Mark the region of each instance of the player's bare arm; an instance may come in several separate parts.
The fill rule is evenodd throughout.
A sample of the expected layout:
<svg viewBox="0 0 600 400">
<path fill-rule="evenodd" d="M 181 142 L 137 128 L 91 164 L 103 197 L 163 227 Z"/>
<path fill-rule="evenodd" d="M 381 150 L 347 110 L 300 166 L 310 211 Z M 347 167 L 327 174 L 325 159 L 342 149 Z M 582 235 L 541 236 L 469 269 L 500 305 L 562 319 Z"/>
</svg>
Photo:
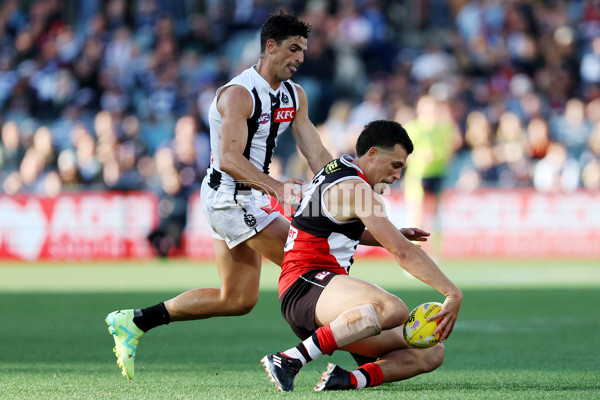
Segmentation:
<svg viewBox="0 0 600 400">
<path fill-rule="evenodd" d="M 441 312 L 431 317 L 430 320 L 442 317 L 444 318 L 435 333 L 441 332 L 440 341 L 445 340 L 452 332 L 462 300 L 462 293 L 445 275 L 428 255 L 419 247 L 405 238 L 384 214 L 384 204 L 381 198 L 365 182 L 358 180 L 348 180 L 334 186 L 325 193 L 325 202 L 333 217 L 340 221 L 359 218 L 377 241 L 392 254 L 399 265 L 413 276 L 432 287 L 446 297 Z M 348 196 L 347 192 L 353 192 L 353 196 Z"/>
<path fill-rule="evenodd" d="M 310 120 L 308 114 L 308 102 L 307 97 L 304 91 L 299 85 L 295 85 L 298 94 L 299 106 L 294 119 L 290 127 L 300 151 L 306 159 L 312 171 L 316 173 L 330 161 L 334 159 L 330 152 L 324 147 L 319 134 L 315 127 Z"/>
<path fill-rule="evenodd" d="M 430 234 L 429 232 L 419 228 L 400 228 L 399 231 L 407 240 L 423 242 L 427 241 Z M 381 245 L 368 230 L 365 230 L 361 238 L 360 243 L 361 245 L 372 246 L 377 246 L 381 247 Z"/>
<path fill-rule="evenodd" d="M 222 117 L 221 131 L 219 133 L 220 145 L 219 149 L 220 169 L 244 184 L 274 197 L 280 201 L 285 201 L 285 183 L 303 184 L 303 180 L 292 178 L 285 182 L 280 182 L 261 172 L 247 159 L 243 155 L 248 137 L 247 120 L 251 116 L 253 103 L 250 94 L 244 87 L 233 85 L 222 91 L 218 100 L 217 107 Z"/>
</svg>

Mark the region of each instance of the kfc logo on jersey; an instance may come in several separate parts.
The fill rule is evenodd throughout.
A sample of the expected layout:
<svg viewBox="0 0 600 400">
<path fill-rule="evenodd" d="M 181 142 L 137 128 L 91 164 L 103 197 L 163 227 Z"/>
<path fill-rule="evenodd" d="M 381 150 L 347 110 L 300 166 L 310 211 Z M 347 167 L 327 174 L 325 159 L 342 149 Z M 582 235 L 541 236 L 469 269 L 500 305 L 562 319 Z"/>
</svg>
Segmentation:
<svg viewBox="0 0 600 400">
<path fill-rule="evenodd" d="M 274 122 L 276 123 L 289 122 L 293 120 L 295 115 L 295 110 L 292 106 L 288 108 L 282 108 L 275 110 L 274 115 Z"/>
<path fill-rule="evenodd" d="M 261 114 L 257 121 L 260 124 L 265 124 L 269 122 L 269 119 L 270 117 L 268 113 L 264 113 L 262 114 Z"/>
<path fill-rule="evenodd" d="M 269 204 L 262 207 L 261 206 L 261 210 L 262 210 L 268 214 L 270 214 L 275 211 L 271 205 Z"/>
</svg>

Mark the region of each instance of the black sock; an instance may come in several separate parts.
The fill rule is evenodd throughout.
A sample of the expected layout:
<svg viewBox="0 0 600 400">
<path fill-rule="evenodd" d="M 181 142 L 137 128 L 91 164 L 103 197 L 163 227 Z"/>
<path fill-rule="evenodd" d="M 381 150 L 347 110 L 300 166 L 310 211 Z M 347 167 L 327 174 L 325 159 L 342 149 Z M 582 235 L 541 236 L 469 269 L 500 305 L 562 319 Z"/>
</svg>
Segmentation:
<svg viewBox="0 0 600 400">
<path fill-rule="evenodd" d="M 158 326 L 168 324 L 170 321 L 170 317 L 168 312 L 163 302 L 147 308 L 134 310 L 134 316 L 133 321 L 143 332 L 147 332 L 149 330 Z"/>
</svg>

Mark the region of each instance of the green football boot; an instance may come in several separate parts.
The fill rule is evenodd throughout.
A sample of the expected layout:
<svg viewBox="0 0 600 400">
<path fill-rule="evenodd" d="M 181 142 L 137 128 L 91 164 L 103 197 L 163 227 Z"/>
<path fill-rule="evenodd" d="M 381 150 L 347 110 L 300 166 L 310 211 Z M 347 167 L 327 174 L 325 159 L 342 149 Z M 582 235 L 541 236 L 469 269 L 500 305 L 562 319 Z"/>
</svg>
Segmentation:
<svg viewBox="0 0 600 400">
<path fill-rule="evenodd" d="M 134 310 L 121 310 L 110 313 L 105 320 L 108 325 L 108 330 L 113 336 L 115 343 L 115 347 L 113 350 L 117 358 L 117 363 L 122 370 L 122 374 L 129 380 L 133 379 L 134 375 L 134 370 L 135 354 L 138 344 L 140 338 L 144 332 L 138 328 L 133 321 L 134 315 Z"/>
</svg>

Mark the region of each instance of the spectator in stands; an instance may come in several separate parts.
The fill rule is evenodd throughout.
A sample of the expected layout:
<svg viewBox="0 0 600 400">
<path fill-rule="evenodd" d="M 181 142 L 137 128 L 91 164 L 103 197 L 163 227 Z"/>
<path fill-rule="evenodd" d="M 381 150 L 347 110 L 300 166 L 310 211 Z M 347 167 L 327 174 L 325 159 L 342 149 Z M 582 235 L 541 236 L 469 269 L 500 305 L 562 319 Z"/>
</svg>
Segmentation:
<svg viewBox="0 0 600 400">
<path fill-rule="evenodd" d="M 187 206 L 189 195 L 189 190 L 182 184 L 180 174 L 175 167 L 175 160 L 171 148 L 165 147 L 156 152 L 155 157 L 155 167 L 160 178 L 158 191 L 159 197 L 158 211 L 159 219 L 159 225 L 147 236 L 157 256 L 164 257 L 175 254 L 182 247 L 182 234 L 187 222 Z"/>
<path fill-rule="evenodd" d="M 585 112 L 586 118 L 595 128 L 600 122 L 600 96 L 588 102 L 585 107 Z"/>
<path fill-rule="evenodd" d="M 321 29 L 315 29 L 311 34 L 311 45 L 306 52 L 303 64 L 294 80 L 300 84 L 307 93 L 308 98 L 314 98 L 317 100 L 309 104 L 309 114 L 314 122 L 318 124 L 325 120 L 327 116 L 327 112 L 334 100 L 335 92 L 335 88 L 333 82 L 335 76 L 336 60 L 336 54 L 325 31 Z"/>
<path fill-rule="evenodd" d="M 7 53 L 0 53 L 0 111 L 4 104 L 10 96 L 11 93 L 18 80 L 18 75 L 16 71 L 12 67 L 12 57 Z M 0 31 L 0 37 L 2 37 L 2 33 Z"/>
<path fill-rule="evenodd" d="M 412 63 L 411 76 L 422 85 L 423 89 L 428 88 L 434 83 L 447 77 L 456 67 L 456 60 L 442 49 L 437 43 L 430 41 L 427 45 L 423 53 L 417 56 Z"/>
<path fill-rule="evenodd" d="M 340 0 L 338 6 L 338 35 L 352 48 L 359 51 L 366 47 L 372 39 L 374 33 L 371 25 L 367 19 L 359 10 L 355 1 L 351 0 Z"/>
<path fill-rule="evenodd" d="M 140 163 L 141 160 L 149 157 L 149 150 L 147 145 L 140 136 L 140 120 L 134 115 L 128 115 L 119 122 L 117 127 L 119 144 L 128 145 L 134 149 L 135 153 L 135 161 L 136 165 Z"/>
<path fill-rule="evenodd" d="M 197 190 L 205 174 L 209 163 L 210 151 L 210 144 L 207 132 L 199 132 L 196 121 L 192 116 L 188 115 L 181 116 L 175 126 L 174 138 L 171 143 L 170 147 L 172 148 L 174 156 L 174 165 L 180 176 L 181 184 L 189 190 Z"/>
<path fill-rule="evenodd" d="M 552 143 L 548 149 L 547 155 L 537 163 L 534 170 L 533 181 L 534 187 L 541 192 L 559 192 L 568 193 L 573 191 L 577 188 L 579 181 L 580 170 L 577 162 L 569 157 L 567 148 L 562 143 Z"/>
<path fill-rule="evenodd" d="M 487 187 L 494 184 L 498 181 L 500 174 L 501 166 L 493 151 L 492 144 L 492 134 L 491 127 L 485 115 L 478 111 L 471 111 L 468 116 L 466 122 L 465 143 L 469 150 L 465 153 L 461 154 L 460 161 L 457 165 L 459 172 L 456 184 L 460 189 L 469 191 L 474 190 L 480 187 Z"/>
<path fill-rule="evenodd" d="M 551 137 L 556 141 L 563 144 L 566 148 L 569 157 L 577 161 L 587 146 L 588 138 L 592 128 L 591 123 L 585 118 L 585 108 L 583 102 L 575 98 L 571 98 L 567 103 L 563 114 L 552 119 L 550 123 L 551 133 Z"/>
<path fill-rule="evenodd" d="M 349 124 L 356 124 L 360 129 L 373 120 L 387 119 L 389 112 L 388 106 L 385 95 L 386 95 L 384 84 L 381 82 L 373 82 L 366 90 L 361 102 L 354 106 L 349 115 Z"/>
<path fill-rule="evenodd" d="M 91 186 L 101 183 L 102 165 L 99 161 L 96 154 L 96 141 L 90 132 L 82 125 L 78 125 L 73 130 L 73 143 L 75 147 L 77 167 L 84 184 Z"/>
<path fill-rule="evenodd" d="M 594 159 L 585 165 L 582 172 L 582 183 L 584 188 L 591 191 L 595 191 L 600 190 L 600 159 Z"/>
<path fill-rule="evenodd" d="M 0 146 L 0 176 L 8 174 L 18 169 L 25 152 L 21 142 L 21 134 L 19 126 L 15 122 L 9 121 L 2 126 L 0 134 L 1 141 Z"/>
<path fill-rule="evenodd" d="M 581 69 L 580 71 L 582 80 L 587 83 L 600 84 L 600 36 L 596 36 L 598 37 L 593 38 L 589 49 L 587 49 L 581 60 Z"/>
<path fill-rule="evenodd" d="M 47 172 L 46 169 L 46 161 L 36 152 L 35 148 L 30 147 L 26 152 L 20 165 L 18 172 L 20 176 L 20 182 L 21 184 L 16 193 L 26 193 L 40 195 L 45 195 L 45 180 Z"/>
<path fill-rule="evenodd" d="M 473 187 L 512 184 L 535 186 L 522 175 L 514 181 L 515 166 L 543 159 L 551 141 L 566 146 L 568 157 L 580 164 L 579 185 L 586 185 L 582 177 L 589 159 L 581 160 L 590 150 L 590 133 L 600 121 L 600 102 L 598 12 L 594 1 L 544 2 L 487 0 L 446 1 L 404 2 L 405 14 L 399 13 L 396 2 L 346 0 L 339 2 L 319 1 L 287 3 L 316 28 L 298 79 L 312 80 L 311 111 L 312 119 L 333 135 L 335 145 L 352 142 L 352 136 L 370 119 L 393 118 L 408 122 L 419 98 L 426 94 L 445 95 L 452 108 L 457 125 L 467 134 L 469 112 L 480 111 L 494 132 L 504 112 L 514 113 L 530 137 L 544 130 L 543 120 L 550 121 L 549 140 L 541 136 L 518 142 L 497 138 L 496 148 L 502 156 L 486 146 L 465 147 L 446 169 L 454 182 L 464 167 L 482 181 Z M 62 187 L 86 189 L 104 183 L 103 175 L 114 183 L 132 159 L 130 149 L 134 148 L 136 169 L 144 188 L 158 178 L 150 160 L 157 150 L 172 143 L 175 124 L 184 115 L 193 116 L 202 132 L 206 121 L 206 104 L 210 104 L 215 90 L 234 73 L 246 39 L 268 14 L 280 7 L 281 1 L 238 2 L 228 9 L 223 2 L 179 2 L 175 4 L 154 0 L 77 1 L 61 8 L 62 2 L 46 0 L 27 1 L 4 0 L 0 7 L 0 130 L 19 131 L 18 147 L 0 143 L 1 187 L 20 188 L 21 177 L 18 172 L 38 126 L 48 126 L 57 154 L 72 148 L 81 182 L 73 185 L 68 177 Z M 102 110 L 113 117 L 113 140 L 96 135 L 92 120 Z M 126 145 L 122 126 L 129 115 L 135 118 L 136 139 Z M 71 132 L 77 132 L 86 125 L 92 140 L 84 139 L 80 146 L 71 140 Z M 339 103 L 353 109 L 349 127 L 337 116 Z M 284 171 L 298 161 L 285 158 L 293 149 L 280 149 Z M 50 180 L 63 176 L 59 166 L 51 163 L 44 168 L 58 171 Z M 206 151 L 196 151 L 196 159 L 206 161 Z M 506 159 L 520 154 L 518 163 Z M 284 139 L 278 146 L 291 146 Z M 189 15 L 189 24 L 181 23 Z"/>
<path fill-rule="evenodd" d="M 82 189 L 83 184 L 83 180 L 77 167 L 76 157 L 75 152 L 71 149 L 64 149 L 58 156 L 57 162 L 58 172 L 61 183 L 61 191 L 71 192 Z"/>
<path fill-rule="evenodd" d="M 120 143 L 115 146 L 115 151 L 103 163 L 103 180 L 107 189 L 124 191 L 129 190 L 140 190 L 145 188 L 143 178 L 137 169 L 136 160 L 136 151 L 134 146 L 130 143 Z"/>
<path fill-rule="evenodd" d="M 35 130 L 31 147 L 35 152 L 37 156 L 44 164 L 44 170 L 48 172 L 52 170 L 56 170 L 57 165 L 56 162 L 57 156 L 52 141 L 52 134 L 48 126 L 42 125 Z"/>
<path fill-rule="evenodd" d="M 600 124 L 597 124 L 594 130 L 589 137 L 588 144 L 588 149 L 581 155 L 580 163 L 582 170 L 582 183 L 583 187 L 589 190 L 596 190 L 600 189 Z"/>
<path fill-rule="evenodd" d="M 525 134 L 521 121 L 516 114 L 509 112 L 505 112 L 500 116 L 495 138 L 494 149 L 494 153 L 500 164 L 505 166 L 499 177 L 499 185 L 502 187 L 509 187 L 528 186 L 531 179 L 529 159 L 526 157 Z"/>
<path fill-rule="evenodd" d="M 349 117 L 353 105 L 350 101 L 338 100 L 330 108 L 325 122 L 316 127 L 321 135 L 324 146 L 329 149 L 334 157 L 339 157 L 344 154 L 353 154 L 354 150 L 351 145 L 352 142 L 348 141 Z M 291 174 L 291 176 L 304 176 L 302 175 L 297 175 Z"/>
<path fill-rule="evenodd" d="M 549 133 L 549 128 L 546 120 L 538 117 L 533 119 L 528 123 L 526 131 L 526 136 L 525 151 L 529 159 L 535 162 L 536 161 L 542 159 L 546 156 L 550 144 Z"/>
</svg>

